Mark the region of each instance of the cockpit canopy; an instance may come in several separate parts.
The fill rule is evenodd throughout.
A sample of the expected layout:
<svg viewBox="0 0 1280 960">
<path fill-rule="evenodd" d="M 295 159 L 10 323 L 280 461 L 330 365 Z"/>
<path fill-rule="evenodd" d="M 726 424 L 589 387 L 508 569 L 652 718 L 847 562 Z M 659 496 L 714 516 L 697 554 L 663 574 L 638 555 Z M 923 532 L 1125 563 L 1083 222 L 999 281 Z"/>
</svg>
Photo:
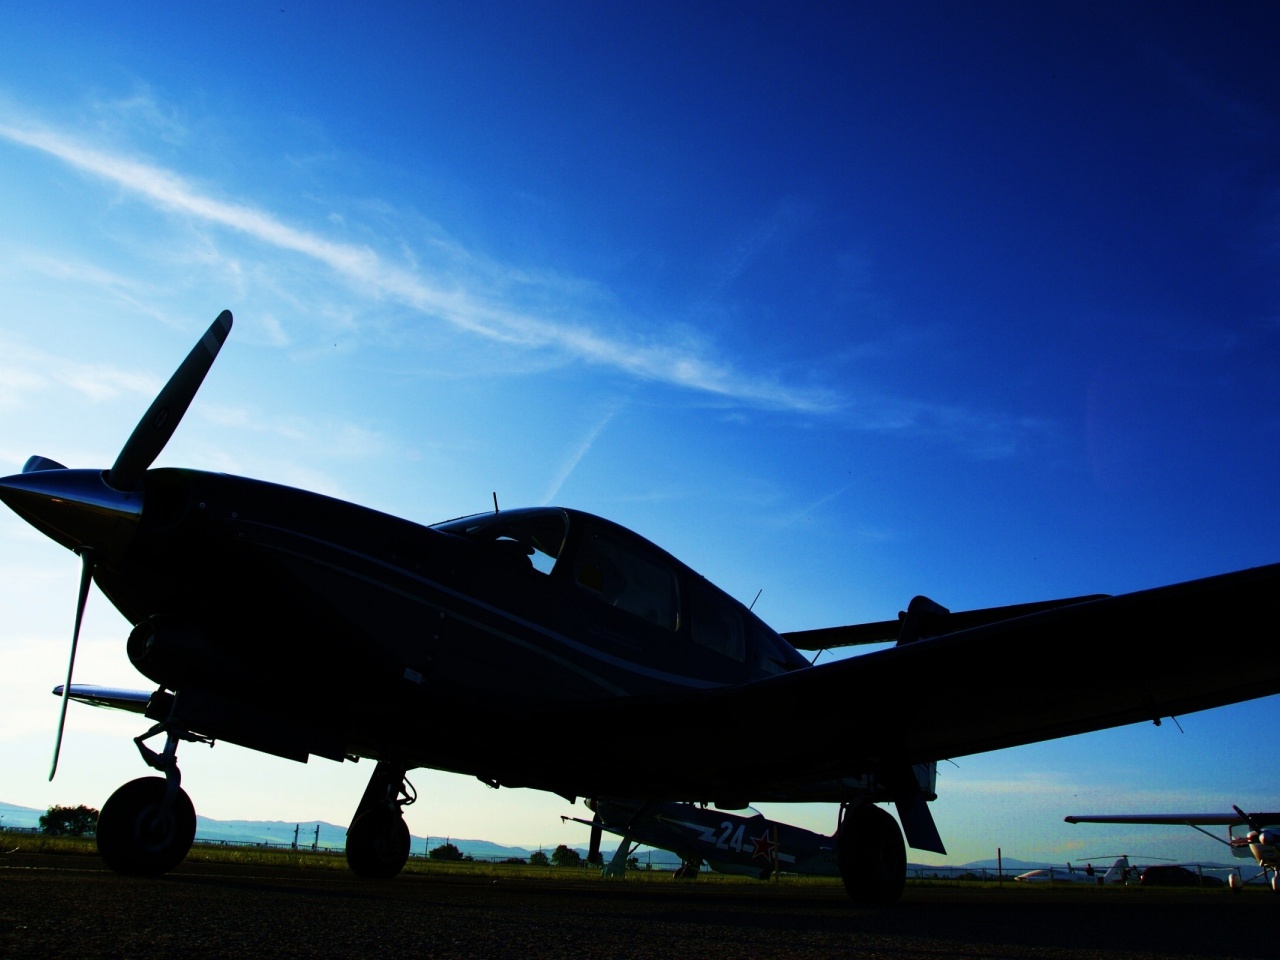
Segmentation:
<svg viewBox="0 0 1280 960">
<path fill-rule="evenodd" d="M 495 545 L 528 562 L 529 571 L 548 578 L 548 589 L 564 589 L 577 599 L 615 619 L 618 630 L 688 641 L 692 674 L 731 683 L 806 667 L 808 662 L 770 628 L 738 602 L 655 545 L 626 528 L 583 512 L 550 507 L 507 510 L 456 519 L 435 525 L 435 529 Z"/>
<path fill-rule="evenodd" d="M 436 524 L 433 528 L 479 541 L 511 542 L 527 548 L 526 552 L 534 569 L 549 576 L 563 548 L 567 532 L 567 518 L 564 511 L 556 508 L 531 508 L 501 511 L 465 517 Z"/>
</svg>

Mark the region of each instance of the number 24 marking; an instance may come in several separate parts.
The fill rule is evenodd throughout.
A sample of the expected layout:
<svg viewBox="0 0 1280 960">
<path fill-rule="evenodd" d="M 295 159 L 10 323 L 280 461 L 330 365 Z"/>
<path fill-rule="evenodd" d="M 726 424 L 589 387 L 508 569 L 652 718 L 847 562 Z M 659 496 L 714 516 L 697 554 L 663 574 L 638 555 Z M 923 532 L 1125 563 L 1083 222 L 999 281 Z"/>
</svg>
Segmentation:
<svg viewBox="0 0 1280 960">
<path fill-rule="evenodd" d="M 716 848 L 723 850 L 732 849 L 741 854 L 745 830 L 745 824 L 738 825 L 735 833 L 733 823 L 725 820 L 721 825 L 721 832 L 715 843 Z"/>
</svg>

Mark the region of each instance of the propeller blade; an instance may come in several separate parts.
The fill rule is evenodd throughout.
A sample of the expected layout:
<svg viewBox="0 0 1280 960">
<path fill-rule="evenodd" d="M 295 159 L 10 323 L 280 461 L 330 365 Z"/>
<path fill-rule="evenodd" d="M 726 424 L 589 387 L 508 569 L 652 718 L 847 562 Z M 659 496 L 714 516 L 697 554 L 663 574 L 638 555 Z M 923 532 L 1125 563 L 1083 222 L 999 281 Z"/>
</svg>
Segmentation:
<svg viewBox="0 0 1280 960">
<path fill-rule="evenodd" d="M 118 491 L 131 490 L 163 449 L 186 411 L 229 333 L 233 322 L 231 311 L 223 310 L 168 381 L 135 428 L 106 477 L 107 484 Z"/>
<path fill-rule="evenodd" d="M 1257 822 L 1250 815 L 1246 813 L 1237 805 L 1233 805 L 1233 810 L 1243 819 L 1250 830 L 1259 831 L 1263 828 L 1263 824 Z"/>
<path fill-rule="evenodd" d="M 86 549 L 81 551 L 82 568 L 75 621 L 66 677 L 63 689 L 60 712 L 55 741 L 55 746 L 49 778 L 52 782 L 56 773 L 68 704 L 70 697 L 71 682 L 80 631 L 94 567 L 92 551 Z"/>
</svg>

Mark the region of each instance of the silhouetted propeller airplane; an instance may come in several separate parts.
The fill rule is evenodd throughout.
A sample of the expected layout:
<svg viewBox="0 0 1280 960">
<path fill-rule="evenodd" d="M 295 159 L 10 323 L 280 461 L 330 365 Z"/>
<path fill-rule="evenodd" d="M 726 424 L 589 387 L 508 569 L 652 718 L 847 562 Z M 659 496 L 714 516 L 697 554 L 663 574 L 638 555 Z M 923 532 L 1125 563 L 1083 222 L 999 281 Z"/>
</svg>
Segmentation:
<svg viewBox="0 0 1280 960">
<path fill-rule="evenodd" d="M 756 810 L 745 816 L 692 803 L 589 799 L 586 804 L 595 812 L 592 820 L 567 816 L 560 818 L 591 826 L 589 861 L 600 862 L 601 831 L 607 831 L 623 838 L 602 874 L 617 877 L 625 875 L 627 861 L 641 844 L 669 851 L 682 859 L 676 877 L 695 879 L 704 863 L 716 872 L 739 875 L 764 880 L 780 872 L 806 876 L 840 877 L 836 854 L 837 839 L 766 818 Z"/>
<path fill-rule="evenodd" d="M 104 804 L 98 829 L 100 855 L 116 871 L 159 875 L 183 861 L 194 835 L 195 810 L 179 783 L 178 742 L 224 740 L 287 758 L 372 759 L 377 763 L 348 830 L 347 861 L 363 877 L 390 877 L 403 867 L 410 844 L 401 809 L 414 798 L 405 772 L 422 766 L 472 775 L 493 786 L 526 786 L 567 796 L 699 801 L 740 809 L 750 801 L 827 801 L 840 804 L 837 858 L 845 886 L 857 901 L 890 901 L 905 884 L 905 846 L 944 851 L 929 809 L 936 760 L 1199 710 L 1280 691 L 1280 660 L 1187 657 L 1182 644 L 1251 636 L 1274 619 L 1280 564 L 1116 597 L 1091 597 L 956 613 L 918 597 L 896 621 L 779 635 L 737 601 L 637 534 L 587 513 L 557 508 L 506 510 L 425 526 L 306 491 L 238 477 L 183 469 L 152 468 L 232 328 L 231 314 L 220 314 L 153 403 L 109 469 L 70 469 L 40 456 L 0 483 L 0 498 L 32 525 L 81 557 L 82 571 L 58 740 L 68 697 L 141 712 L 155 724 L 136 739 L 144 761 L 162 774 L 125 783 Z M 135 667 L 158 686 L 151 694 L 72 687 L 71 674 L 80 622 L 92 581 L 133 626 L 125 647 Z M 330 664 L 341 680 L 327 693 L 281 680 L 302 659 Z M 896 646 L 814 667 L 796 651 L 896 639 Z M 894 802 L 903 828 L 879 806 Z M 566 749 L 565 735 L 594 748 Z M 163 735 L 161 751 L 145 742 Z"/>
</svg>

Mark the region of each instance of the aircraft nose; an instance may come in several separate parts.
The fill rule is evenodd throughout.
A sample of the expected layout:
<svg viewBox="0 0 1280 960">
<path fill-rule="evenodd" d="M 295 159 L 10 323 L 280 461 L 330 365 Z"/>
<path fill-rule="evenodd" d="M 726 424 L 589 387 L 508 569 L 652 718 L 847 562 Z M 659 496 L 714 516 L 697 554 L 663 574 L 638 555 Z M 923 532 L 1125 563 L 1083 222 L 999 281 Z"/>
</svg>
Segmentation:
<svg viewBox="0 0 1280 960">
<path fill-rule="evenodd" d="M 119 555 L 127 548 L 141 516 L 143 498 L 141 491 L 119 491 L 107 486 L 102 471 L 86 469 L 43 469 L 0 478 L 0 497 L 12 510 L 37 529 L 68 549 L 92 548 L 105 556 Z"/>
</svg>

